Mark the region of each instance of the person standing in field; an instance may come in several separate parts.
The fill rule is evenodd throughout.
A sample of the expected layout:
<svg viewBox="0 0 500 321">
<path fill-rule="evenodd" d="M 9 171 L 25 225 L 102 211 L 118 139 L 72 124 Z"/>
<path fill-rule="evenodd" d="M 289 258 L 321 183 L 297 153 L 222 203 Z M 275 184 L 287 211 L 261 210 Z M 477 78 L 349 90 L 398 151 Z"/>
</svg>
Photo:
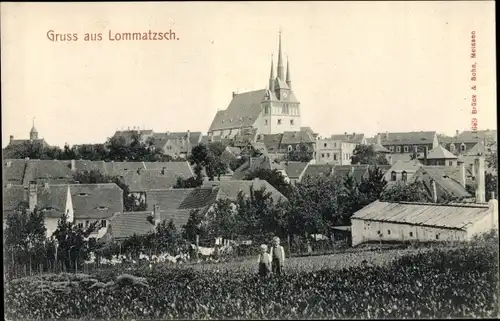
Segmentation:
<svg viewBox="0 0 500 321">
<path fill-rule="evenodd" d="M 285 259 L 285 252 L 283 246 L 280 245 L 280 238 L 278 237 L 274 237 L 273 240 L 273 245 L 270 252 L 272 261 L 272 271 L 274 274 L 281 275 L 283 270 L 283 267 Z"/>
<path fill-rule="evenodd" d="M 262 276 L 267 276 L 271 271 L 271 261 L 272 261 L 271 257 L 269 253 L 267 253 L 268 247 L 264 244 L 260 246 L 260 250 L 261 252 L 258 258 L 259 270 L 259 275 Z"/>
</svg>

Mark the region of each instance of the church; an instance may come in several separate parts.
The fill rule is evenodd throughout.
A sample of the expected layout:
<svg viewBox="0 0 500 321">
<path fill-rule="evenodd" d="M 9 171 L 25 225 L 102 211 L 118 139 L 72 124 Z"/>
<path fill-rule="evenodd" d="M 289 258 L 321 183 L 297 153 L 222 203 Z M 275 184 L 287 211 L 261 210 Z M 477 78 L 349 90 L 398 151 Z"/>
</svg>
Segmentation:
<svg viewBox="0 0 500 321">
<path fill-rule="evenodd" d="M 292 84 L 289 60 L 287 58 L 286 76 L 285 73 L 284 62 L 282 54 L 281 31 L 279 37 L 279 48 L 277 66 L 277 73 L 276 77 L 273 60 L 271 58 L 271 69 L 267 88 L 259 90 L 242 93 L 234 93 L 231 101 L 227 109 L 218 111 L 208 131 L 208 137 L 219 137 L 223 139 L 229 139 L 233 138 L 238 134 L 249 131 L 255 131 L 257 135 L 276 134 L 283 133 L 286 131 L 300 131 L 301 126 L 300 103 L 297 99 L 292 89 Z"/>
</svg>

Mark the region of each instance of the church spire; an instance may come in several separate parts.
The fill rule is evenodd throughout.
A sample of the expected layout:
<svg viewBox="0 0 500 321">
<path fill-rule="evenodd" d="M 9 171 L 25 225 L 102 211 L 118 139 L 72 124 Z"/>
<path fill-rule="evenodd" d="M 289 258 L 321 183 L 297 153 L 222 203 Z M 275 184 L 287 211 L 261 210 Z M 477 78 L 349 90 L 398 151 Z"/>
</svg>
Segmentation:
<svg viewBox="0 0 500 321">
<path fill-rule="evenodd" d="M 271 66 L 269 82 L 269 90 L 273 91 L 274 93 L 274 81 L 275 77 L 274 73 L 273 56 L 272 54 L 271 61 Z"/>
<path fill-rule="evenodd" d="M 37 140 L 38 138 L 38 133 L 35 127 L 35 123 L 34 122 L 35 118 L 32 119 L 33 123 L 32 128 L 30 132 L 30 140 Z"/>
<path fill-rule="evenodd" d="M 284 69 L 282 55 L 281 36 L 281 31 L 280 29 L 279 36 L 279 44 L 278 63 L 278 68 L 277 66 L 278 72 L 277 70 L 278 74 L 277 76 L 280 80 L 284 80 L 285 75 L 284 74 Z"/>
<path fill-rule="evenodd" d="M 292 85 L 291 87 L 291 75 L 290 70 L 289 59 L 287 55 L 287 67 L 286 78 L 286 82 L 289 88 L 291 89 Z"/>
</svg>

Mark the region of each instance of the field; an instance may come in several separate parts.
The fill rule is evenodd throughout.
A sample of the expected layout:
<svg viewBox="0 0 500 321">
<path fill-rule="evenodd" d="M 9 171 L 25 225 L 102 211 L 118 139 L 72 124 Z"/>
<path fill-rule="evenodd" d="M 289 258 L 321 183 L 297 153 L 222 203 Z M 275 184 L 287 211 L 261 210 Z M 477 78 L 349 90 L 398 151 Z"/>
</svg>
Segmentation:
<svg viewBox="0 0 500 321">
<path fill-rule="evenodd" d="M 458 248 L 384 251 L 380 252 L 349 253 L 325 256 L 293 258 L 286 262 L 286 274 L 281 277 L 257 278 L 254 261 L 173 267 L 165 265 L 150 268 L 146 266 L 133 268 L 129 271 L 110 269 L 90 275 L 78 274 L 46 275 L 15 280 L 6 284 L 5 301 L 5 315 L 8 320 L 63 319 L 93 320 L 98 319 L 231 319 L 364 318 L 498 317 L 498 246 L 475 245 Z"/>
</svg>

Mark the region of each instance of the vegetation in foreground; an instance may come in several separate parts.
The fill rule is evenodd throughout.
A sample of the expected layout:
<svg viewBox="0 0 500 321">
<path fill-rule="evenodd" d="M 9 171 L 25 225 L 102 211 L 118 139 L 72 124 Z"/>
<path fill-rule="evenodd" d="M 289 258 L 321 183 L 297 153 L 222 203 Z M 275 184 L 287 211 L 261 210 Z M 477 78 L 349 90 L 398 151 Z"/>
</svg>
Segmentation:
<svg viewBox="0 0 500 321">
<path fill-rule="evenodd" d="M 387 265 L 373 265 L 369 264 L 347 265 L 341 269 L 327 268 L 312 270 L 306 264 L 302 270 L 298 268 L 289 270 L 280 278 L 259 279 L 254 271 L 243 269 L 160 269 L 138 269 L 128 272 L 134 275 L 117 275 L 121 272 L 92 275 L 72 274 L 50 275 L 14 280 L 6 284 L 5 301 L 5 317 L 11 320 L 50 319 L 176 319 L 249 319 L 264 318 L 268 319 L 325 318 L 425 318 L 470 317 L 498 317 L 498 243 L 477 243 L 454 249 L 435 249 L 401 257 Z"/>
</svg>

